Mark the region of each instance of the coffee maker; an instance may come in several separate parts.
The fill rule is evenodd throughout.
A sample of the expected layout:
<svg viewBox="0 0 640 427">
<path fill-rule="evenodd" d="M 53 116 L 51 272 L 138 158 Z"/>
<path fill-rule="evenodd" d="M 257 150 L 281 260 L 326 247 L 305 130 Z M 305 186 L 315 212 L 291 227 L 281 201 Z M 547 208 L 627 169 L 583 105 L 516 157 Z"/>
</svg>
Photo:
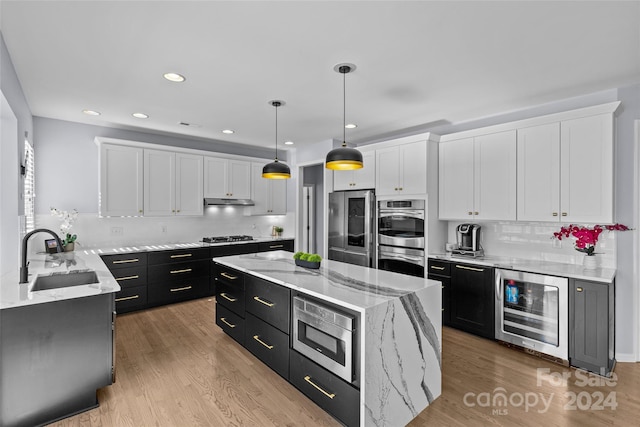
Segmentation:
<svg viewBox="0 0 640 427">
<path fill-rule="evenodd" d="M 456 235 L 457 249 L 451 251 L 456 254 L 465 255 L 476 257 L 484 255 L 480 243 L 480 234 L 481 226 L 477 224 L 464 223 L 457 226 L 456 231 Z"/>
</svg>

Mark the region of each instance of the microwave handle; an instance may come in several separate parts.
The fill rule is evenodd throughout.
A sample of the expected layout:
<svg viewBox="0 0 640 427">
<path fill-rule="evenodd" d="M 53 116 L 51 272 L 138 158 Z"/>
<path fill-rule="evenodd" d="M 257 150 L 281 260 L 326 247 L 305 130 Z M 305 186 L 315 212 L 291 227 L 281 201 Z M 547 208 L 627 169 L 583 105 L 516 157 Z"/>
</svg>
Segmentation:
<svg viewBox="0 0 640 427">
<path fill-rule="evenodd" d="M 495 276 L 496 294 L 496 301 L 501 301 L 502 299 L 501 284 L 502 280 L 502 276 L 499 270 L 496 270 Z"/>
</svg>

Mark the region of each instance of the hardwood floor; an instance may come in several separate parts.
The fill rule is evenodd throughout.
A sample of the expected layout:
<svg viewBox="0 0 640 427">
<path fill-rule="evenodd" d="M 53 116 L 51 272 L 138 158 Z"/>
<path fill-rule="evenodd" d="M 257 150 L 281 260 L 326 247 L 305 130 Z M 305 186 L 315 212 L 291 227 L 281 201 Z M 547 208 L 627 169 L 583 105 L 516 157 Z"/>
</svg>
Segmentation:
<svg viewBox="0 0 640 427">
<path fill-rule="evenodd" d="M 214 323 L 214 299 L 202 299 L 193 301 L 117 316 L 117 379 L 115 383 L 98 391 L 100 407 L 53 424 L 59 426 L 338 426 L 337 422 L 222 332 Z M 640 364 L 619 364 L 614 371 L 618 378 L 607 386 L 600 377 L 588 375 L 453 329 L 443 328 L 443 393 L 435 402 L 411 422 L 410 426 L 621 426 L 638 425 L 640 416 Z M 501 393 L 507 398 L 505 406 L 493 399 Z"/>
</svg>

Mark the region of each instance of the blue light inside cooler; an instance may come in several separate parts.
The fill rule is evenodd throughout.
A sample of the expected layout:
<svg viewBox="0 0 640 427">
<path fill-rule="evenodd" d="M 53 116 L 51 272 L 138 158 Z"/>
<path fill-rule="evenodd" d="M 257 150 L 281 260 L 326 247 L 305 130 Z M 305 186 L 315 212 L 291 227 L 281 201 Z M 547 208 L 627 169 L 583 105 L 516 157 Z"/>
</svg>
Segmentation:
<svg viewBox="0 0 640 427">
<path fill-rule="evenodd" d="M 507 303 L 516 304 L 518 303 L 519 297 L 519 289 L 518 287 L 513 280 L 509 280 L 506 286 L 505 287 L 505 298 Z"/>
</svg>

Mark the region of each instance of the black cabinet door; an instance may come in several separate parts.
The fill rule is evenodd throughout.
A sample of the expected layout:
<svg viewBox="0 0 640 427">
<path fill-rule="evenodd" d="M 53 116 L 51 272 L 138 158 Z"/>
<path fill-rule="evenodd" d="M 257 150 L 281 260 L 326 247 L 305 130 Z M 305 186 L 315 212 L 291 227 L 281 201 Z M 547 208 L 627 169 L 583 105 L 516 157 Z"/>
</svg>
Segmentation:
<svg viewBox="0 0 640 427">
<path fill-rule="evenodd" d="M 213 246 L 210 249 L 210 256 L 211 258 L 227 256 L 236 255 L 246 254 L 259 252 L 259 243 L 255 242 L 251 243 L 240 243 L 227 245 Z"/>
<path fill-rule="evenodd" d="M 274 240 L 276 241 L 260 242 L 259 247 L 260 252 L 273 251 L 278 250 L 282 250 L 286 251 L 293 252 L 294 246 L 294 240 Z"/>
<path fill-rule="evenodd" d="M 244 290 L 230 286 L 219 281 L 216 286 L 216 300 L 217 304 L 221 304 L 241 317 L 245 317 L 245 303 Z"/>
<path fill-rule="evenodd" d="M 245 309 L 258 317 L 274 326 L 289 335 L 290 323 L 290 290 L 285 287 L 248 274 L 245 278 Z"/>
<path fill-rule="evenodd" d="M 459 329 L 494 340 L 495 334 L 495 320 L 494 269 L 486 266 L 457 263 L 453 263 L 451 267 L 451 277 L 449 289 L 450 319 L 451 325 Z"/>
<path fill-rule="evenodd" d="M 245 322 L 245 335 L 244 344 L 247 349 L 272 369 L 284 378 L 288 380 L 289 374 L 289 336 L 265 322 L 247 312 Z"/>
<path fill-rule="evenodd" d="M 119 292 L 116 293 L 115 298 L 116 312 L 119 314 L 142 309 L 147 307 L 147 285 L 146 284 L 139 286 L 122 288 Z"/>
<path fill-rule="evenodd" d="M 245 319 L 218 303 L 216 305 L 216 323 L 226 334 L 230 336 L 242 345 L 244 345 L 245 325 Z"/>
<path fill-rule="evenodd" d="M 210 277 L 210 261 L 206 260 L 194 260 L 196 261 L 184 262 L 179 262 L 155 265 L 150 265 L 148 268 L 148 283 L 163 283 L 184 280 L 199 277 Z"/>
<path fill-rule="evenodd" d="M 148 303 L 150 306 L 161 305 L 183 301 L 191 299 L 203 297 L 208 293 L 209 287 L 209 278 L 205 276 L 203 277 L 187 278 L 163 282 L 151 283 L 148 284 Z"/>
<path fill-rule="evenodd" d="M 148 264 L 150 265 L 171 263 L 184 262 L 196 260 L 203 260 L 209 258 L 209 247 L 204 248 L 182 249 L 150 252 L 148 255 Z"/>
<path fill-rule="evenodd" d="M 145 285 L 147 284 L 147 266 L 137 266 L 133 267 L 120 268 L 109 270 L 115 279 L 122 288 L 138 286 Z"/>
<path fill-rule="evenodd" d="M 136 253 L 119 254 L 109 255 L 102 255 L 101 258 L 107 267 L 112 271 L 116 269 L 138 266 L 147 266 L 147 253 L 141 252 Z"/>
<path fill-rule="evenodd" d="M 450 295 L 451 281 L 450 277 L 451 267 L 451 263 L 447 261 L 429 259 L 428 264 L 428 278 L 434 280 L 440 281 L 442 288 L 442 324 L 445 326 L 451 326 L 451 316 Z"/>
</svg>

